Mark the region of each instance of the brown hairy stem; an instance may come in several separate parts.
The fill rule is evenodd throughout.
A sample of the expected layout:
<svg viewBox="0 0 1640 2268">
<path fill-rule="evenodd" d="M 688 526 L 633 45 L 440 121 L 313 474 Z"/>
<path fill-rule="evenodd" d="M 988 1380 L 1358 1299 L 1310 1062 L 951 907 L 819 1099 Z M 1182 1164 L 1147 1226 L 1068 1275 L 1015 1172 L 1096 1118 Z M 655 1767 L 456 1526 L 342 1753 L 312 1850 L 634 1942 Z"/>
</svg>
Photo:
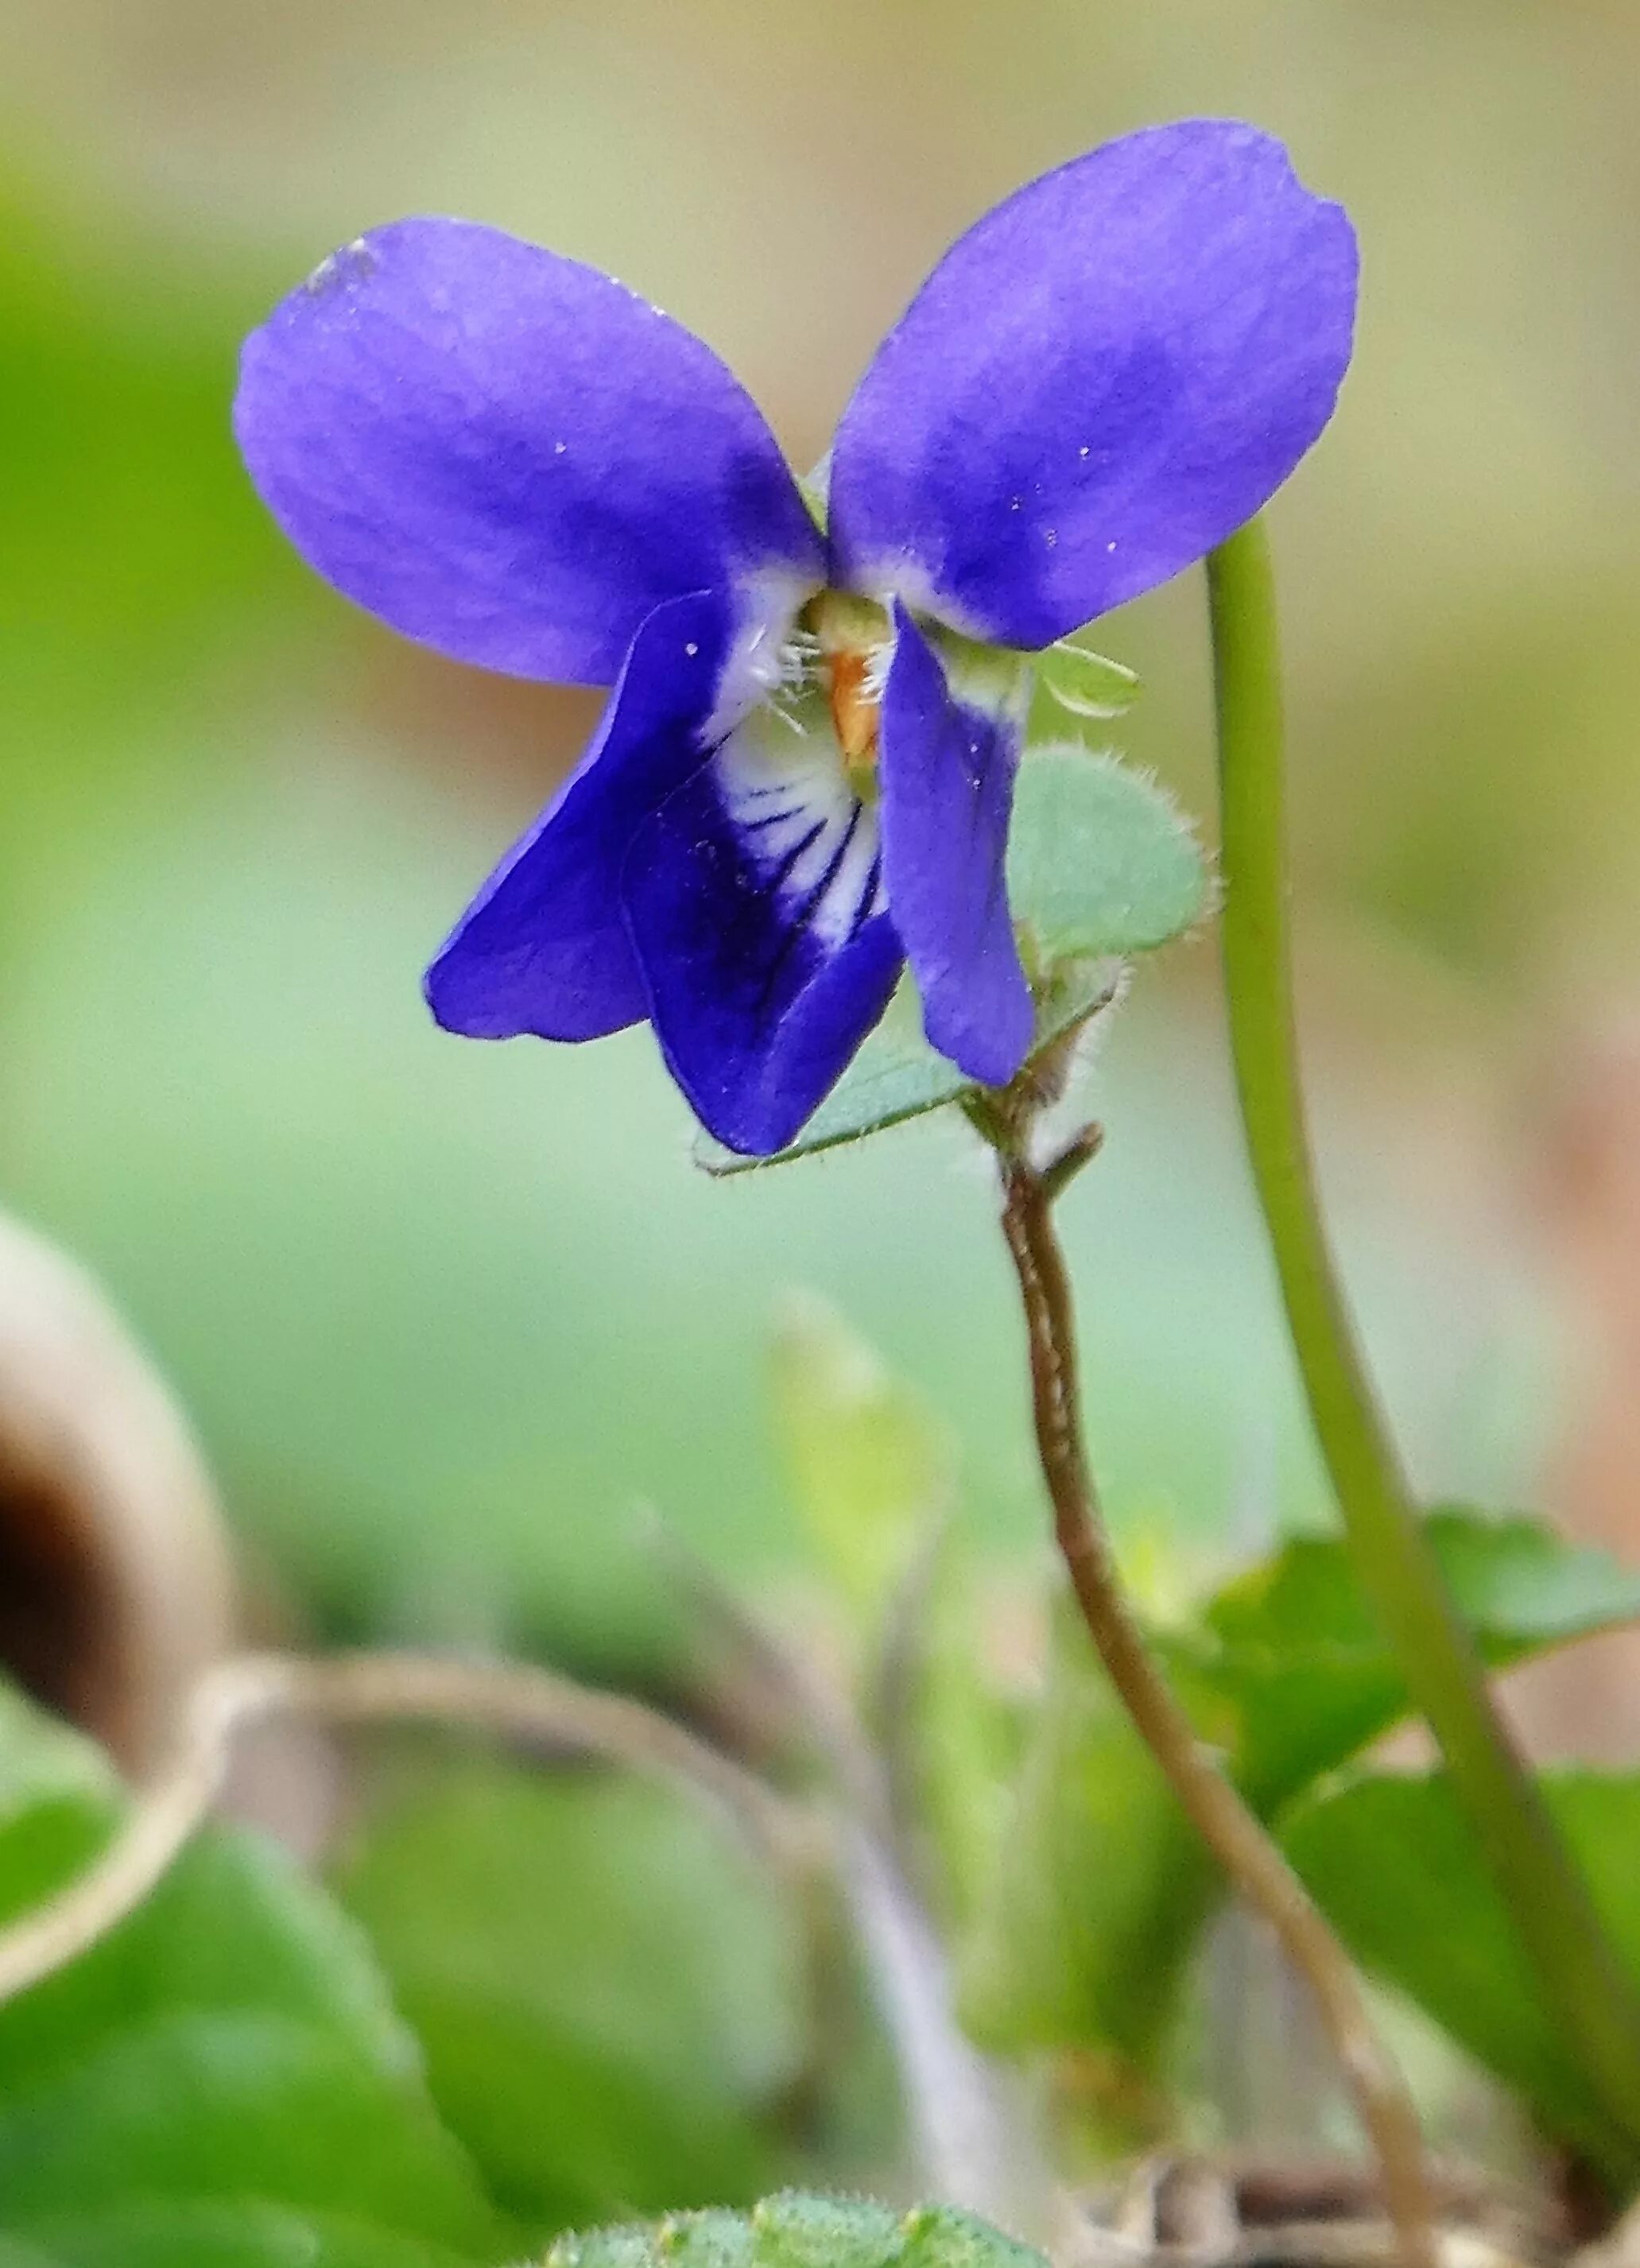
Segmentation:
<svg viewBox="0 0 1640 2268">
<path fill-rule="evenodd" d="M 1082 1431 L 1073 1293 L 1053 1216 L 1053 1200 L 1090 1151 L 1073 1143 L 1055 1165 L 1039 1172 L 1012 1144 L 997 1145 L 1004 1196 L 1003 1228 L 1019 1280 L 1028 1337 L 1034 1425 L 1041 1464 L 1054 1512 L 1055 1532 L 1084 1620 L 1111 1681 L 1195 1827 L 1248 1904 L 1266 1919 L 1310 1989 L 1379 2164 L 1385 2203 L 1407 2268 L 1433 2268 L 1436 2250 L 1423 2142 L 1415 2110 L 1400 2073 L 1377 2035 L 1350 1960 L 1276 1845 L 1202 1742 L 1152 1657 L 1122 1594 L 1100 1513 Z"/>
</svg>

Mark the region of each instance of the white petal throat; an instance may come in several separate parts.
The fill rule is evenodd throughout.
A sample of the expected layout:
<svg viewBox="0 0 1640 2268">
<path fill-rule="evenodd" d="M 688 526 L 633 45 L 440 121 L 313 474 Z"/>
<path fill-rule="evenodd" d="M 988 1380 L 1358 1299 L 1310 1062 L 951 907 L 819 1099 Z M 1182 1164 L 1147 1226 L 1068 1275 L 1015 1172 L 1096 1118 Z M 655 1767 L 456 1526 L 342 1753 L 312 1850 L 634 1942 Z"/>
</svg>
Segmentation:
<svg viewBox="0 0 1640 2268">
<path fill-rule="evenodd" d="M 819 703 L 806 702 L 782 715 L 761 708 L 727 736 L 713 759 L 724 812 L 761 888 L 776 895 L 783 915 L 830 948 L 842 945 L 885 906 L 877 809 L 856 795 L 847 779 L 829 718 Z"/>
</svg>

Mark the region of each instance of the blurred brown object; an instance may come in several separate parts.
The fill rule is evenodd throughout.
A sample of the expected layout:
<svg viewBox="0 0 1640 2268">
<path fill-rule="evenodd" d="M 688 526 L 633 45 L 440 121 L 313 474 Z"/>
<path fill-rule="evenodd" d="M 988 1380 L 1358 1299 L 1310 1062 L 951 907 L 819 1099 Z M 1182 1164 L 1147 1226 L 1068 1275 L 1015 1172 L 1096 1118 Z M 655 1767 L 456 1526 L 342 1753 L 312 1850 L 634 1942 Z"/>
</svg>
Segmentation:
<svg viewBox="0 0 1640 2268">
<path fill-rule="evenodd" d="M 234 1623 L 232 1568 L 214 1489 L 194 1438 L 159 1376 L 90 1277 L 42 1238 L 0 1214 L 0 1668 L 39 1699 L 104 1741 L 124 1767 L 138 1773 L 150 1766 L 197 1673 L 231 1645 Z"/>
<path fill-rule="evenodd" d="M 1640 1561 L 1640 1020 L 1629 1016 L 1588 1040 L 1556 1081 L 1538 1196 L 1574 1334 L 1572 1407 L 1565 1434 L 1548 1474 L 1546 1513 L 1573 1540 L 1605 1548 L 1631 1565 Z M 1600 1638 L 1522 1671 L 1509 1681 L 1511 1711 L 1536 1753 L 1605 1764 L 1632 1764 L 1640 1754 L 1640 1631 L 1622 1631 Z"/>
<path fill-rule="evenodd" d="M 1065 2194 L 1053 2257 L 1065 2268 L 1395 2268 L 1400 2257 L 1371 2172 L 1353 2163 L 1323 2159 L 1272 2161 L 1162 2154 L 1145 2159 L 1106 2191 Z M 1533 2183 L 1497 2182 L 1458 2163 L 1436 2161 L 1430 2169 L 1438 2219 L 1436 2242 L 1439 2268 L 1526 2268 L 1572 2257 L 1570 2233 Z M 1597 2268 L 1612 2268 L 1603 2255 Z"/>
</svg>

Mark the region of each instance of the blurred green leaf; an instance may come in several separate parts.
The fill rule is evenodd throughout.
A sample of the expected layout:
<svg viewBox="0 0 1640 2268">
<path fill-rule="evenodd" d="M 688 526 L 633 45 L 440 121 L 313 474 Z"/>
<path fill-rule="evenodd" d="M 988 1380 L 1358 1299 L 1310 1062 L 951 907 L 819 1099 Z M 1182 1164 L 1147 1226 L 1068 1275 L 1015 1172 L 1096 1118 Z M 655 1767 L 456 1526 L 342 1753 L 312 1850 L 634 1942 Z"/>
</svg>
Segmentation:
<svg viewBox="0 0 1640 2268">
<path fill-rule="evenodd" d="M 128 2207 L 279 2211 L 357 2225 L 354 2251 L 332 2249 L 336 2264 L 493 2259 L 510 2235 L 460 2147 L 440 2125 L 422 2083 L 416 2045 L 398 2019 L 361 1938 L 276 1850 L 245 1834 L 213 1831 L 199 1838 L 137 1913 L 74 1963 L 0 2010 L 0 2228 L 77 2261 L 49 2233 L 57 2223 L 105 2216 L 112 2231 Z M 0 1922 L 30 1908 L 78 1872 L 109 1834 L 121 1802 L 111 1774 L 86 1746 L 8 1694 L 0 1700 Z"/>
<path fill-rule="evenodd" d="M 1411 1706 L 1404 1682 L 1356 1582 L 1345 1545 L 1331 1538 L 1291 1540 L 1271 1559 L 1236 1578 L 1210 1602 L 1202 1621 L 1206 1646 L 1175 1640 L 1173 1653 L 1203 1728 L 1231 1749 L 1240 1784 L 1259 1808 L 1271 1812 L 1320 1772 L 1335 1768 L 1396 1722 Z M 1546 1526 L 1525 1517 L 1497 1519 L 1448 1506 L 1430 1513 L 1426 1530 L 1458 1608 L 1489 1665 L 1504 1667 L 1640 1616 L 1640 1575 L 1601 1551 L 1569 1544 Z"/>
<path fill-rule="evenodd" d="M 1202 1930 L 1223 1889 L 1077 1630 L 1059 1640 L 1048 1696 L 1028 1744 L 1011 1821 L 1001 1835 L 993 1883 L 964 1958 L 964 2005 L 977 2031 L 997 2045 L 1114 2046 L 1147 2072 L 1154 2068 Z M 1223 1587 L 1195 1625 L 1171 1624 L 1157 1640 L 1202 1732 L 1223 1748 L 1248 1799 L 1268 1817 L 1395 1724 L 1411 1705 L 1403 1683 L 1359 1594 L 1342 1544 L 1302 1537 Z M 1428 1530 L 1457 1601 L 1492 1664 L 1519 1660 L 1640 1615 L 1640 1576 L 1525 1519 L 1497 1521 L 1450 1506 L 1430 1515 Z"/>
<path fill-rule="evenodd" d="M 1115 760 L 1074 744 L 1055 744 L 1030 750 L 1019 773 L 1008 854 L 1008 887 L 1014 918 L 1033 943 L 1040 965 L 1082 956 L 1125 955 L 1160 946 L 1183 933 L 1201 917 L 1208 900 L 1207 868 L 1200 847 L 1174 805 L 1154 782 Z"/>
<path fill-rule="evenodd" d="M 904 1722 L 885 1727 L 901 1815 L 915 1822 L 925 1856 L 926 1893 L 952 1937 L 970 1926 L 990 1892 L 996 1852 L 1012 1808 L 1014 1786 L 1034 1707 L 997 1679 L 989 1655 L 1006 1614 L 1006 1571 L 975 1565 L 966 1529 L 944 1535 L 931 1568 L 902 1698 Z"/>
<path fill-rule="evenodd" d="M 842 1079 L 791 1145 L 773 1157 L 754 1159 L 730 1151 L 703 1134 L 695 1142 L 695 1159 L 708 1173 L 720 1176 L 761 1170 L 854 1142 L 980 1091 L 954 1064 L 930 1047 L 923 1034 L 921 1003 L 908 977 L 896 990 L 882 1020 L 869 1035 Z M 1037 993 L 1037 1024 L 1033 1052 L 1037 1054 L 1069 1035 L 1115 997 L 1119 973 L 1107 961 L 1065 965 L 1054 970 Z"/>
<path fill-rule="evenodd" d="M 1444 1776 L 1422 1778 L 1363 1777 L 1344 1789 L 1308 1802 L 1289 1815 L 1282 1835 L 1288 1854 L 1359 1961 L 1419 2003 L 1457 2041 L 1518 2093 L 1549 2132 L 1609 2169 L 1633 2176 L 1633 2141 L 1613 2132 L 1566 2046 L 1562 2029 L 1544 2007 L 1511 1921 Z M 1544 1793 L 1619 1954 L 1640 1974 L 1640 1778 L 1567 1772 L 1545 1776 Z"/>
<path fill-rule="evenodd" d="M 338 2217 L 291 2213 L 249 2200 L 225 2205 L 138 2201 L 108 2214 L 49 2220 L 41 2229 L 39 2244 L 13 2250 L 0 2239 L 0 2268 L 464 2268 L 464 2257 Z"/>
<path fill-rule="evenodd" d="M 1124 715 L 1136 701 L 1141 688 L 1136 673 L 1109 658 L 1067 640 L 1056 643 L 1034 657 L 1038 680 L 1058 705 L 1075 715 L 1092 719 L 1112 719 Z"/>
<path fill-rule="evenodd" d="M 1058 1615 L 1047 1690 L 1027 1741 L 1011 1812 L 998 1842 L 991 1886 L 960 1955 L 960 2002 L 964 2021 L 985 2046 L 1009 2052 L 1041 2046 L 1116 2050 L 1143 2075 L 1155 2072 L 1177 2014 L 1182 1974 L 1180 1948 L 1188 1948 L 1212 1905 L 1217 1874 L 1090 1650 L 1085 1632 L 1065 1609 Z"/>
<path fill-rule="evenodd" d="M 342 1897 L 365 1926 L 425 2049 L 434 2098 L 504 2202 L 541 2233 L 626 2212 L 749 2199 L 783 2171 L 778 2110 L 805 2053 L 800 1949 L 792 1918 L 741 1846 L 673 1793 L 598 1770 L 546 1778 L 482 1756 L 419 1752 L 413 1779 L 375 1806 L 338 1881 Z"/>
<path fill-rule="evenodd" d="M 789 1300 L 776 1332 L 771 1365 L 776 1441 L 792 1502 L 822 1566 L 858 1616 L 879 1607 L 916 1541 L 948 1500 L 952 1482 L 949 1454 L 929 1415 L 870 1347 L 824 1302 L 806 1294 Z"/>
</svg>

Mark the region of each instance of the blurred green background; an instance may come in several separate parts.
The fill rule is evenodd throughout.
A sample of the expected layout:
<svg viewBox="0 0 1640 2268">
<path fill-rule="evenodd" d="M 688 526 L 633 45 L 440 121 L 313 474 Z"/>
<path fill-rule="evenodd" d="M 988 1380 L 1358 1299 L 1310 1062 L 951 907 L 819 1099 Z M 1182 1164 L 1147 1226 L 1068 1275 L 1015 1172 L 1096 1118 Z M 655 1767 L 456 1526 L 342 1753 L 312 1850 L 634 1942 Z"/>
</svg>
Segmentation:
<svg viewBox="0 0 1640 2268">
<path fill-rule="evenodd" d="M 1147 6 L 791 0 L 4 0 L 0 116 L 0 1197 L 93 1263 L 158 1351 L 196 1418 L 257 1566 L 314 1627 L 535 1644 L 608 1670 L 640 1664 L 668 1634 L 648 1527 L 655 1512 L 743 1581 L 777 1580 L 795 1551 L 767 1433 L 763 1362 L 780 1293 L 812 1285 L 850 1313 L 961 1440 L 967 1516 L 992 1550 L 1039 1550 L 1021 1377 L 989 1189 L 956 1125 L 928 1121 L 852 1154 L 722 1187 L 691 1168 L 686 1117 L 643 1032 L 583 1050 L 460 1043 L 431 1027 L 417 985 L 429 951 L 572 754 L 595 704 L 464 672 L 395 641 L 312 579 L 265 520 L 232 453 L 226 419 L 239 336 L 334 244 L 402 212 L 449 210 L 500 224 L 615 271 L 702 333 L 746 379 L 798 464 L 813 461 L 872 344 L 950 238 L 1018 181 L 1131 125 L 1196 112 L 1239 113 L 1285 136 L 1306 179 L 1351 208 L 1366 255 L 1359 357 L 1334 430 L 1274 512 L 1291 659 L 1305 1013 L 1330 1188 L 1375 1356 L 1426 1486 L 1495 1502 L 1533 1496 L 1578 1378 L 1540 1137 L 1585 1043 L 1626 1012 L 1640 968 L 1638 413 L 1640 16 L 1625 5 L 1150 0 Z M 1230 1116 L 1208 938 L 1143 974 L 1094 1081 L 1109 1148 L 1067 1215 L 1088 1296 L 1092 1412 L 1114 1510 L 1219 1554 L 1320 1511 Z M 1107 624 L 1102 642 L 1147 679 L 1125 746 L 1211 817 L 1201 596 L 1192 578 Z"/>
</svg>

